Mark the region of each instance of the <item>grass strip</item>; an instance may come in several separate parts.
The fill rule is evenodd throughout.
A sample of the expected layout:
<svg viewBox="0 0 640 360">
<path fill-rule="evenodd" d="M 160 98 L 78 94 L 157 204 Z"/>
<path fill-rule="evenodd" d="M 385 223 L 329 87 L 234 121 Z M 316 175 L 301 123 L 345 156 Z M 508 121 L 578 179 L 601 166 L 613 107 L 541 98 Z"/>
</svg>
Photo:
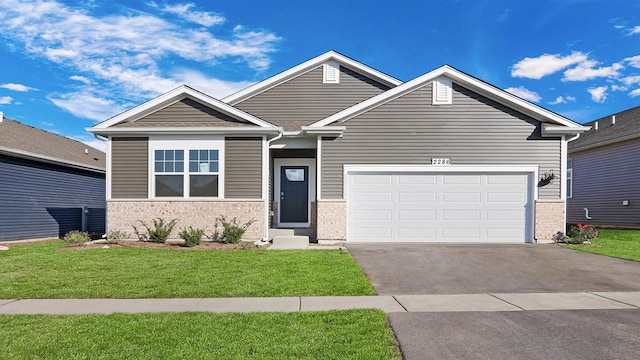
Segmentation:
<svg viewBox="0 0 640 360">
<path fill-rule="evenodd" d="M 383 312 L 376 310 L 354 310 L 346 311 L 295 313 L 260 313 L 238 314 L 185 313 L 89 315 L 0 315 L 0 345 L 3 359 L 131 359 L 361 359 L 401 359 L 400 354 Z"/>
<path fill-rule="evenodd" d="M 253 250 L 211 251 L 172 250 L 118 247 L 71 251 L 57 250 L 65 243 L 53 242 L 16 246 L 12 246 L 9 251 L 0 252 L 0 299 L 25 298 L 143 298 L 244 297 L 374 295 L 375 291 L 360 268 L 347 250 L 299 250 L 277 251 Z"/>
<path fill-rule="evenodd" d="M 593 239 L 592 243 L 597 246 L 582 246 L 568 245 L 565 247 L 572 249 L 599 254 L 619 258 L 637 261 L 640 261 L 640 230 L 628 230 L 606 229 L 601 229 L 599 232 L 599 237 Z"/>
</svg>

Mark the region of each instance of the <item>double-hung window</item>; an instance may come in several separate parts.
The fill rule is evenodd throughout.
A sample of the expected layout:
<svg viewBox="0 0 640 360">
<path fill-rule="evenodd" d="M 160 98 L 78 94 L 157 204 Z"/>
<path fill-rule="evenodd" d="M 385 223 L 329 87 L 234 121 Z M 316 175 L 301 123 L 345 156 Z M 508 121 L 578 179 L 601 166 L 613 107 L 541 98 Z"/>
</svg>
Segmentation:
<svg viewBox="0 0 640 360">
<path fill-rule="evenodd" d="M 150 160 L 152 165 L 150 180 L 153 185 L 150 189 L 150 196 L 157 198 L 215 198 L 222 197 L 221 181 L 222 175 L 223 140 L 212 140 L 196 139 L 189 141 L 159 139 L 155 141 L 151 140 Z"/>
</svg>

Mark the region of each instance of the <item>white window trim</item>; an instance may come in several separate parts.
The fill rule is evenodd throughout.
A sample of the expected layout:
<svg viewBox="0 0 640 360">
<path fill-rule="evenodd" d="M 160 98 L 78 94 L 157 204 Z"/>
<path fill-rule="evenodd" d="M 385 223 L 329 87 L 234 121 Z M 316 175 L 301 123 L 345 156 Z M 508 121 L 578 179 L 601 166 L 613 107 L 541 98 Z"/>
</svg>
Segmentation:
<svg viewBox="0 0 640 360">
<path fill-rule="evenodd" d="M 567 168 L 566 175 L 567 198 L 572 198 L 573 183 L 572 168 Z M 569 182 L 571 185 L 570 187 L 568 184 Z"/>
<path fill-rule="evenodd" d="M 323 64 L 323 83 L 328 84 L 340 84 L 340 64 L 334 61 L 330 61 Z M 332 79 L 329 74 L 333 74 L 334 76 Z"/>
<path fill-rule="evenodd" d="M 452 105 L 452 82 L 450 79 L 441 77 L 434 80 L 433 82 L 432 101 L 432 105 Z M 438 96 L 442 87 L 446 87 L 446 98 L 441 98 Z"/>
<path fill-rule="evenodd" d="M 208 137 L 204 136 L 200 137 L 188 136 L 158 136 L 149 138 L 148 165 L 148 199 L 168 201 L 177 200 L 215 200 L 224 199 L 224 183 L 225 171 L 224 167 L 225 151 L 225 142 L 224 137 Z M 194 197 L 188 196 L 189 192 L 189 150 L 218 150 L 218 197 Z M 184 176 L 183 187 L 183 197 L 157 197 L 155 194 L 155 150 L 184 150 L 184 170 L 181 174 Z M 181 173 L 159 173 L 158 174 L 178 175 Z M 194 173 L 194 175 L 211 174 L 216 173 Z"/>
</svg>

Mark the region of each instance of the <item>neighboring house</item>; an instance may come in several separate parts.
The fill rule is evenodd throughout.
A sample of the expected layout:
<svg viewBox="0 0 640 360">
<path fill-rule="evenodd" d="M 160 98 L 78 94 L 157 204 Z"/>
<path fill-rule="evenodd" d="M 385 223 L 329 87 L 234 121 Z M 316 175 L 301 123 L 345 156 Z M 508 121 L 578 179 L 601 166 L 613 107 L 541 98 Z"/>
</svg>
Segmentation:
<svg viewBox="0 0 640 360">
<path fill-rule="evenodd" d="M 184 85 L 90 128 L 91 132 L 108 138 L 107 195 L 109 229 L 129 231 L 140 222 L 156 217 L 180 219 L 178 227 L 195 226 L 213 230 L 216 217 L 221 215 L 241 221 L 256 220 L 245 236 L 252 238 L 268 238 L 269 228 L 309 228 L 317 231 L 318 240 L 345 240 L 349 242 L 532 242 L 548 238 L 565 227 L 565 182 L 550 178 L 551 173 L 563 179 L 566 169 L 566 140 L 588 129 L 583 126 L 446 65 L 405 83 L 333 51 L 331 51 L 229 96 L 220 101 Z"/>
<path fill-rule="evenodd" d="M 567 223 L 586 223 L 600 226 L 629 227 L 640 228 L 640 106 L 584 124 L 591 127 L 590 131 L 584 133 L 577 139 L 569 143 L 569 185 L 567 205 Z"/>
<path fill-rule="evenodd" d="M 87 231 L 102 234 L 105 229 L 105 153 L 77 141 L 20 123 L 6 118 L 0 112 L 0 241 L 54 238 L 62 236 L 70 230 L 82 230 L 84 216 Z M 83 216 L 82 207 L 89 209 Z"/>
</svg>

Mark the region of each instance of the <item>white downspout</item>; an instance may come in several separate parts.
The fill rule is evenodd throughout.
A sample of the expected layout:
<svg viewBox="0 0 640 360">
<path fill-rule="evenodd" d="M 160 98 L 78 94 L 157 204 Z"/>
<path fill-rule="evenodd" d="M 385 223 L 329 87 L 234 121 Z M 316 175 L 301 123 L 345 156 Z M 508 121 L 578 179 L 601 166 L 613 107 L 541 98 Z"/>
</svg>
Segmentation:
<svg viewBox="0 0 640 360">
<path fill-rule="evenodd" d="M 562 180 L 564 184 L 565 194 L 565 203 L 564 222 L 566 228 L 567 220 L 567 207 L 568 199 L 566 195 L 566 168 L 563 175 L 565 179 L 562 179 Z M 566 158 L 568 158 L 568 143 L 577 139 L 581 136 L 580 132 L 573 137 L 568 140 L 566 140 L 566 147 L 567 151 Z M 566 165 L 566 161 L 565 159 L 565 163 Z"/>
<path fill-rule="evenodd" d="M 263 167 L 266 171 L 266 177 L 262 177 L 266 180 L 264 186 L 268 187 L 269 185 L 268 183 L 270 158 L 270 145 L 271 143 L 280 139 L 284 136 L 284 130 L 281 128 L 279 128 L 279 132 L 277 136 L 271 139 L 266 141 L 266 162 Z M 269 193 L 268 188 L 267 189 L 265 199 L 265 224 L 263 241 L 268 241 L 269 234 L 269 225 L 270 209 L 269 202 L 270 204 Z"/>
</svg>

